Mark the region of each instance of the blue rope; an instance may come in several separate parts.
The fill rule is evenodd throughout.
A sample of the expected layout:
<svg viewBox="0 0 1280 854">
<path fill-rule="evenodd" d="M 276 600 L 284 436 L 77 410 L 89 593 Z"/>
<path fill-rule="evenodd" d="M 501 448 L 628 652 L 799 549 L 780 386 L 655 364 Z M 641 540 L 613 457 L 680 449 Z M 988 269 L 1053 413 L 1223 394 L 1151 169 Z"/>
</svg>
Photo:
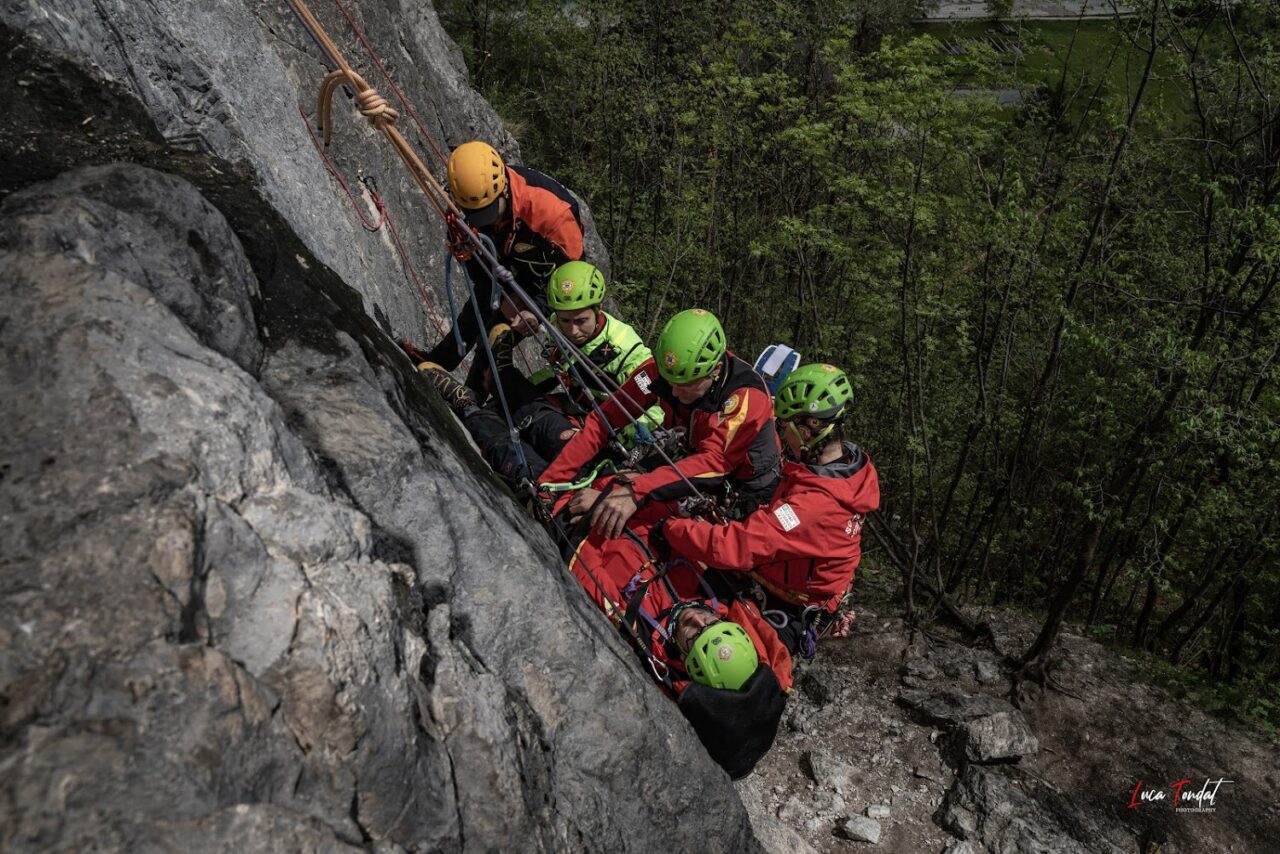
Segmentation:
<svg viewBox="0 0 1280 854">
<path fill-rule="evenodd" d="M 534 479 L 531 467 L 524 452 L 523 443 L 512 416 L 486 330 L 480 329 L 480 338 L 490 370 L 490 375 L 495 387 L 496 395 L 500 403 L 504 418 L 509 431 L 509 437 L 521 466 L 525 471 L 528 480 L 532 483 Z M 464 266 L 463 271 L 468 283 L 470 304 L 475 312 L 478 321 L 482 317 L 474 286 Z M 455 314 L 455 330 L 457 325 Z"/>
<path fill-rule="evenodd" d="M 451 254 L 446 263 L 445 274 L 445 288 L 447 300 L 452 320 L 452 332 L 460 358 L 465 356 L 466 350 L 460 328 L 452 284 L 452 272 L 454 263 L 458 263 Z M 470 284 L 469 276 L 467 275 L 464 267 L 464 274 L 467 278 L 468 284 Z"/>
</svg>

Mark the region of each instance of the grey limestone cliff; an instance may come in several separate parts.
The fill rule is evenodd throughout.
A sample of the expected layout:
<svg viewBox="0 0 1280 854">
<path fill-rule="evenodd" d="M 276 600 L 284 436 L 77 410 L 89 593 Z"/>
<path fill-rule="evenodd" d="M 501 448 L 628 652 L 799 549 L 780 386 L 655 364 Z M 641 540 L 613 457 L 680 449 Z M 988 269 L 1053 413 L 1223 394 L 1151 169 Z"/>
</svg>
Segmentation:
<svg viewBox="0 0 1280 854">
<path fill-rule="evenodd" d="M 396 349 L 393 334 L 423 335 L 425 316 L 386 231 L 365 232 L 313 148 L 296 106 L 309 104 L 323 66 L 284 3 L 86 2 L 40 0 L 0 5 L 0 57 L 15 98 L 1 121 L 0 212 L 0 431 L 0 848 L 172 850 L 752 850 L 756 843 L 733 787 L 561 566 L 551 544 L 474 456 L 453 421 Z M 434 133 L 448 145 L 479 134 L 515 149 L 466 77 L 430 6 L 372 0 L 352 6 Z M 441 273 L 440 227 L 373 131 L 344 115 L 335 151 L 344 172 L 374 176 L 416 263 L 432 282 Z M 316 6 L 337 33 L 333 5 Z"/>
</svg>

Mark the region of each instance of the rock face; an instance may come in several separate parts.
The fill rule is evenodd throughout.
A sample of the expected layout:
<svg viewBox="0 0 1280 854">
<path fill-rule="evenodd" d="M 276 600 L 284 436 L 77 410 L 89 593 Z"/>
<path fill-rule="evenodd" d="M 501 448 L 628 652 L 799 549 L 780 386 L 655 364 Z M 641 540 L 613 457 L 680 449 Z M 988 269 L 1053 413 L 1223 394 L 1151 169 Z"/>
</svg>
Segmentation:
<svg viewBox="0 0 1280 854">
<path fill-rule="evenodd" d="M 1 481 L 0 680 L 3 716 L 0 848 L 176 847 L 193 838 L 210 847 L 339 849 L 379 841 L 414 849 L 650 850 L 659 843 L 728 851 L 754 847 L 746 816 L 725 775 L 711 764 L 675 708 L 649 684 L 621 642 L 558 565 L 553 548 L 475 466 L 456 433 L 411 371 L 387 367 L 372 323 L 337 325 L 322 293 L 310 293 L 287 313 L 271 308 L 224 218 L 187 183 L 159 172 L 124 165 L 89 168 L 12 195 L 0 209 L 3 369 L 5 447 Z M 689 815 L 682 794 L 692 790 L 708 808 Z"/>
<path fill-rule="evenodd" d="M 391 850 L 755 850 L 749 821 L 731 785 L 558 562 L 555 551 L 469 451 L 452 419 L 413 373 L 388 333 L 423 339 L 428 321 L 387 228 L 366 233 L 312 145 L 296 105 L 311 105 L 323 66 L 284 4 L 13 0 L 0 4 L 0 63 L 16 97 L 0 123 L 0 194 L 1 429 L 0 508 L 0 849 Z M 371 1 L 353 9 L 436 137 L 449 144 L 480 135 L 515 153 L 492 113 L 472 92 L 430 6 Z M 428 287 L 440 277 L 440 231 L 393 156 L 339 97 L 335 157 L 372 221 L 371 196 L 356 174 L 372 177 Z M 346 43 L 334 5 L 317 9 Z M 687 793 L 696 791 L 703 809 L 687 811 Z"/>
<path fill-rule="evenodd" d="M 351 188 L 354 202 L 328 171 L 309 133 L 320 82 L 329 67 L 286 3 L 245 0 L 195 4 L 180 0 L 6 0 L 0 3 L 0 43 L 5 79 L 17 82 L 9 113 L 0 123 L 0 141 L 7 153 L 0 168 L 0 188 L 7 190 L 84 165 L 126 159 L 180 173 L 198 186 L 229 218 L 262 276 L 261 254 L 272 254 L 253 211 L 246 209 L 241 190 L 250 184 L 315 257 L 358 292 L 364 311 L 397 336 L 421 340 L 436 336 L 440 310 L 425 311 L 413 280 L 415 272 L 443 307 L 444 226 L 381 135 L 366 123 L 341 91 L 334 99 L 331 157 Z M 394 0 L 345 1 L 342 5 L 377 51 L 437 146 L 444 151 L 471 138 L 487 139 L 516 163 L 520 150 L 486 102 L 469 87 L 460 52 L 444 32 L 430 3 L 401 3 Z M 358 41 L 335 2 L 326 0 L 311 5 L 348 60 L 401 111 L 400 126 L 441 181 L 444 165 Z M 370 223 L 379 219 L 371 188 L 376 188 L 397 231 L 368 231 L 357 216 L 356 206 Z M 607 268 L 607 255 L 592 226 L 587 229 L 591 259 Z M 409 269 L 394 244 L 402 240 L 415 271 Z"/>
</svg>

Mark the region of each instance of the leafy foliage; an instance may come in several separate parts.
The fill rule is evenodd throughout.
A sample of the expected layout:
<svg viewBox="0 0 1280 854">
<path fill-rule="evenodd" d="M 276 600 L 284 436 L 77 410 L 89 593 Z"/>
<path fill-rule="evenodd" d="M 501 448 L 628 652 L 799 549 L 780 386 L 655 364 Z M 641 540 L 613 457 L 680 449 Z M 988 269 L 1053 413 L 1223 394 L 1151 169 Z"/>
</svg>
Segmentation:
<svg viewBox="0 0 1280 854">
<path fill-rule="evenodd" d="M 1106 30 L 1106 66 L 1073 67 L 1068 57 L 1088 47 L 1068 42 L 1056 74 L 1039 62 L 1029 76 L 976 42 L 958 56 L 905 24 L 921 10 L 892 2 L 526 2 L 518 12 L 479 2 L 447 2 L 441 9 L 495 107 L 524 130 L 525 156 L 587 196 L 611 251 L 616 293 L 639 328 L 650 333 L 675 310 L 701 304 L 724 319 L 733 349 L 749 354 L 778 339 L 847 368 L 863 405 L 851 425 L 880 468 L 886 493 L 870 558 L 902 570 L 911 616 L 928 618 L 942 602 L 1044 603 L 1045 629 L 1024 660 L 1044 663 L 1065 617 L 1098 627 L 1098 634 L 1159 655 L 1226 698 L 1239 697 L 1244 716 L 1276 722 L 1280 668 L 1280 509 L 1277 284 L 1280 279 L 1280 47 L 1275 6 L 1156 3 Z M 992 96 L 1019 89 L 1014 107 Z"/>
</svg>

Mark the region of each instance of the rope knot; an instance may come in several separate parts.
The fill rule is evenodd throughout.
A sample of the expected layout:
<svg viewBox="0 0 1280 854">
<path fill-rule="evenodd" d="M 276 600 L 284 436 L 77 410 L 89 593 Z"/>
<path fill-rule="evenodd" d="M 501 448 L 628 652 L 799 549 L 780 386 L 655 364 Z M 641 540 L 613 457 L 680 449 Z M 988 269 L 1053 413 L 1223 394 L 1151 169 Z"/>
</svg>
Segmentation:
<svg viewBox="0 0 1280 854">
<path fill-rule="evenodd" d="M 380 129 L 386 125 L 393 124 L 397 120 L 399 113 L 389 102 L 374 89 L 370 87 L 356 94 L 356 104 L 362 115 L 376 127 Z"/>
</svg>

